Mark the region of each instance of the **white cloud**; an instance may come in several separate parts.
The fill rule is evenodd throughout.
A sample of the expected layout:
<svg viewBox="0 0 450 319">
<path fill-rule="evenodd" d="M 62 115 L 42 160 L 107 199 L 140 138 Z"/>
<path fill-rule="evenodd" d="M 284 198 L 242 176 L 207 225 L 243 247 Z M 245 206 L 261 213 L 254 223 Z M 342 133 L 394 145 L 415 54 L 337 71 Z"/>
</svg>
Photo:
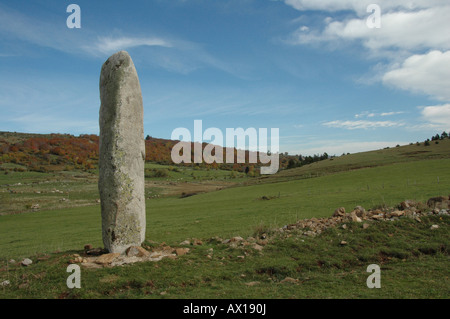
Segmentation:
<svg viewBox="0 0 450 319">
<path fill-rule="evenodd" d="M 450 104 L 443 104 L 445 105 L 427 106 L 422 109 L 421 114 L 424 120 L 428 122 L 432 125 L 437 129 L 448 130 L 450 129 Z"/>
<path fill-rule="evenodd" d="M 450 51 L 443 52 L 439 51 L 432 51 L 428 53 L 420 55 L 414 55 L 405 60 L 402 65 L 388 72 L 384 75 L 382 80 L 384 84 L 392 85 L 398 88 L 431 95 L 441 100 L 450 101 Z"/>
<path fill-rule="evenodd" d="M 390 116 L 402 114 L 406 113 L 402 111 L 397 111 L 395 112 L 384 112 L 379 115 L 382 116 Z"/>
<path fill-rule="evenodd" d="M 354 115 L 355 118 L 361 118 L 368 117 L 366 118 L 379 117 L 391 116 L 396 115 L 403 114 L 406 112 L 400 111 L 396 111 L 377 113 L 370 113 L 366 111 Z"/>
<path fill-rule="evenodd" d="M 450 25 L 450 2 L 435 0 L 396 0 L 392 1 L 380 0 L 376 2 L 381 7 L 381 28 L 368 28 L 366 19 L 372 14 L 366 10 L 368 5 L 374 1 L 358 0 L 325 0 L 321 1 L 309 0 L 285 0 L 285 3 L 300 11 L 313 10 L 319 10 L 330 12 L 345 10 L 353 12 L 353 16 L 348 14 L 324 19 L 322 29 L 316 27 L 308 29 L 301 27 L 291 34 L 287 42 L 294 45 L 306 45 L 314 43 L 328 43 L 340 46 L 347 45 L 355 42 L 360 43 L 367 49 L 367 58 L 387 58 L 389 62 L 377 67 L 377 74 L 376 79 L 386 85 L 417 93 L 425 94 L 444 101 L 450 101 Z"/>
<path fill-rule="evenodd" d="M 367 5 L 374 3 L 373 0 L 298 0 L 284 0 L 285 3 L 300 11 L 314 10 L 318 10 L 332 12 L 336 11 L 349 10 L 355 11 L 359 14 L 366 14 Z M 377 0 L 375 3 L 379 5 L 383 10 L 402 9 L 414 10 L 434 7 L 443 4 L 444 0 Z"/>
<path fill-rule="evenodd" d="M 365 120 L 351 121 L 346 121 L 336 120 L 334 121 L 326 122 L 321 125 L 336 128 L 341 128 L 350 130 L 359 129 L 370 129 L 379 128 L 394 127 L 403 126 L 404 124 L 400 122 L 386 121 L 369 121 Z"/>
<path fill-rule="evenodd" d="M 391 53 L 392 50 L 401 50 L 406 53 L 416 50 L 433 48 L 440 49 L 450 49 L 450 30 L 450 21 L 448 17 L 450 14 L 450 5 L 435 7 L 422 10 L 409 12 L 401 11 L 383 13 L 381 16 L 381 28 L 377 29 L 372 29 L 367 26 L 366 21 L 367 17 L 348 19 L 342 21 L 330 19 L 325 19 L 325 28 L 321 32 L 314 29 L 310 31 L 303 26 L 293 33 L 288 42 L 292 44 L 303 44 L 332 41 L 336 42 L 344 40 L 353 41 L 361 41 L 364 46 L 369 49 L 372 55 L 381 55 L 385 56 Z"/>
<path fill-rule="evenodd" d="M 124 50 L 130 48 L 142 46 L 153 46 L 172 47 L 171 43 L 163 39 L 154 37 L 143 38 L 123 37 L 114 38 L 112 37 L 99 37 L 97 42 L 92 46 L 84 46 L 85 50 L 94 54 L 96 53 L 109 54 L 116 52 L 120 50 Z"/>
</svg>

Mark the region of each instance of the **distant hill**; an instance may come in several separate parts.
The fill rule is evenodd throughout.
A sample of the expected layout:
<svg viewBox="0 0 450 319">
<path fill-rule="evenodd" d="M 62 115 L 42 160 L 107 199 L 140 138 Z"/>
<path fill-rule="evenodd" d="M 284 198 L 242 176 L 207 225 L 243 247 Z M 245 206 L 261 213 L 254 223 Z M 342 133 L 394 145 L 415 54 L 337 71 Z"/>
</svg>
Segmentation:
<svg viewBox="0 0 450 319">
<path fill-rule="evenodd" d="M 66 134 L 36 134 L 9 132 L 0 132 L 0 169 L 22 171 L 28 170 L 45 172 L 76 169 L 93 170 L 97 168 L 99 155 L 99 137 L 96 135 L 83 135 L 77 136 Z M 146 149 L 146 162 L 151 162 L 169 165 L 175 165 L 171 159 L 171 152 L 172 148 L 178 141 L 156 138 L 148 136 L 145 141 Z M 249 151 L 246 151 L 246 163 L 236 164 L 219 164 L 215 163 L 209 164 L 204 163 L 198 164 L 180 164 L 187 166 L 195 165 L 230 170 L 245 171 L 248 166 L 250 171 L 256 170 L 261 166 L 258 164 L 248 164 Z M 280 154 L 280 168 L 282 169 L 287 167 L 289 161 L 297 158 L 286 154 Z"/>
<path fill-rule="evenodd" d="M 275 182 L 289 180 L 293 180 L 320 176 L 364 168 L 382 166 L 397 163 L 403 163 L 415 161 L 441 159 L 450 159 L 450 139 L 446 137 L 442 139 L 425 140 L 424 142 L 417 142 L 406 145 L 394 147 L 352 154 L 348 154 L 330 158 L 298 167 L 281 171 L 278 174 L 266 176 L 264 180 Z M 412 177 L 415 172 L 411 172 Z"/>
</svg>

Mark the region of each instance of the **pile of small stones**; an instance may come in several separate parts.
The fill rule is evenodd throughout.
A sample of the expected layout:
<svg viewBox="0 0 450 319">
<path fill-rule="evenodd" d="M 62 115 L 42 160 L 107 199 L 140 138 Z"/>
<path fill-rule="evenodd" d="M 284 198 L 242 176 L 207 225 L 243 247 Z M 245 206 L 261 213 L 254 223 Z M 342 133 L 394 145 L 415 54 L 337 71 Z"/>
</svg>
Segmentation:
<svg viewBox="0 0 450 319">
<path fill-rule="evenodd" d="M 124 254 L 118 253 L 109 253 L 102 248 L 93 248 L 89 244 L 85 245 L 84 254 L 73 254 L 68 263 L 78 263 L 87 268 L 99 268 L 119 266 L 138 262 L 153 261 L 158 261 L 164 258 L 171 258 L 173 259 L 186 254 L 191 250 L 188 248 L 174 248 L 164 244 L 157 247 L 146 247 L 146 248 L 139 246 L 130 246 Z"/>
<path fill-rule="evenodd" d="M 363 223 L 363 228 L 368 228 L 370 224 L 367 222 L 374 221 L 395 221 L 402 217 L 412 218 L 420 222 L 420 216 L 437 215 L 450 215 L 450 202 L 448 196 L 441 196 L 428 199 L 427 204 L 410 200 L 403 201 L 396 207 L 382 209 L 366 210 L 360 206 L 355 207 L 350 213 L 346 213 L 344 207 L 338 207 L 330 218 L 314 218 L 297 221 L 295 224 L 286 225 L 277 231 L 284 232 L 288 232 L 294 230 L 305 229 L 302 235 L 309 236 L 316 236 L 328 228 L 342 224 L 345 229 L 345 222 L 359 222 Z"/>
<path fill-rule="evenodd" d="M 370 228 L 370 223 L 376 221 L 394 221 L 400 218 L 411 218 L 421 222 L 420 217 L 432 215 L 450 215 L 450 203 L 449 196 L 434 197 L 429 199 L 426 204 L 409 200 L 405 200 L 395 207 L 380 209 L 366 210 L 360 206 L 355 207 L 350 213 L 346 213 L 345 207 L 338 207 L 330 218 L 315 218 L 300 220 L 292 224 L 286 225 L 281 228 L 270 231 L 270 233 L 287 234 L 294 232 L 298 233 L 300 231 L 301 235 L 311 237 L 318 235 L 328 228 L 335 227 L 339 225 L 345 230 L 347 227 L 346 223 L 351 222 L 356 222 L 361 223 L 364 229 Z M 268 242 L 269 238 L 267 233 L 263 233 L 260 238 L 257 239 L 250 237 L 245 240 L 239 236 L 224 240 L 216 237 L 210 239 L 229 245 L 234 248 L 238 247 L 243 248 L 250 247 L 255 249 L 261 251 Z M 431 230 L 439 228 L 439 225 L 432 225 Z"/>
</svg>

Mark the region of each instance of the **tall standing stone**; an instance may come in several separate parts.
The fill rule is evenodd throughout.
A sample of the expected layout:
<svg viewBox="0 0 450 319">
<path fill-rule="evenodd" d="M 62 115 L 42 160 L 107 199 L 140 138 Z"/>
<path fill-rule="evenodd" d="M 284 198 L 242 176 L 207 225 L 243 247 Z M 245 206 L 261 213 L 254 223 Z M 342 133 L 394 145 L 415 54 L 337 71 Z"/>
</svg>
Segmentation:
<svg viewBox="0 0 450 319">
<path fill-rule="evenodd" d="M 124 253 L 129 246 L 140 246 L 145 239 L 146 223 L 145 213 L 144 172 L 145 148 L 143 121 L 143 104 L 139 80 L 133 61 L 127 52 L 121 51 L 114 54 L 103 64 L 100 77 L 100 97 L 101 101 L 100 114 L 100 146 L 99 169 L 99 181 L 98 185 L 101 199 L 102 235 L 105 248 L 112 253 Z"/>
</svg>

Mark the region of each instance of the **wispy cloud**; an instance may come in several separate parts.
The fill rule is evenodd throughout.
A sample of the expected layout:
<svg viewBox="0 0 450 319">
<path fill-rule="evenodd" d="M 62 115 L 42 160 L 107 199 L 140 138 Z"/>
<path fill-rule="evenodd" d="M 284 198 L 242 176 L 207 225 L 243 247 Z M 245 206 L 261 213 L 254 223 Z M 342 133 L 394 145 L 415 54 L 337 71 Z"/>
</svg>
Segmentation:
<svg viewBox="0 0 450 319">
<path fill-rule="evenodd" d="M 238 77 L 245 77 L 245 66 L 232 64 L 224 61 L 206 51 L 203 46 L 191 41 L 169 36 L 161 36 L 147 29 L 146 35 L 130 35 L 125 31 L 118 29 L 108 32 L 85 28 L 78 29 L 76 32 L 61 25 L 60 16 L 55 17 L 50 14 L 46 19 L 39 19 L 16 10 L 11 9 L 5 5 L 0 4 L 0 34 L 19 40 L 32 45 L 51 48 L 72 55 L 85 56 L 104 59 L 111 54 L 120 50 L 135 49 L 135 55 L 145 57 L 141 60 L 152 66 L 162 68 L 168 71 L 185 74 L 203 68 L 209 68 L 223 71 Z M 23 54 L 30 55 L 32 50 L 27 47 Z M 11 54 L 2 51 L 2 57 Z M 158 48 L 161 50 L 147 50 L 150 48 Z"/>
<path fill-rule="evenodd" d="M 368 118 L 381 117 L 392 116 L 406 113 L 402 111 L 395 111 L 387 112 L 377 113 L 365 111 L 354 115 L 355 118 Z"/>
<path fill-rule="evenodd" d="M 329 127 L 347 129 L 347 130 L 364 129 L 384 128 L 389 127 L 399 127 L 405 124 L 400 122 L 386 121 L 370 121 L 364 120 L 352 121 L 348 121 L 334 120 L 336 121 L 331 121 L 323 123 L 322 125 Z"/>
<path fill-rule="evenodd" d="M 353 117 L 358 118 L 367 118 L 374 117 L 375 115 L 375 113 L 370 113 L 366 111 L 358 114 L 354 114 L 356 115 Z"/>
<path fill-rule="evenodd" d="M 131 48 L 143 46 L 151 46 L 172 47 L 173 45 L 168 41 L 164 39 L 155 37 L 142 38 L 128 37 L 116 37 L 118 38 L 111 37 L 100 36 L 97 40 L 93 45 L 84 45 L 83 48 L 86 52 L 93 54 L 91 55 L 106 54 L 111 54 L 120 50 L 125 50 Z"/>
<path fill-rule="evenodd" d="M 382 116 L 390 116 L 402 114 L 406 113 L 402 111 L 397 111 L 395 112 L 384 112 L 379 115 Z"/>
</svg>

